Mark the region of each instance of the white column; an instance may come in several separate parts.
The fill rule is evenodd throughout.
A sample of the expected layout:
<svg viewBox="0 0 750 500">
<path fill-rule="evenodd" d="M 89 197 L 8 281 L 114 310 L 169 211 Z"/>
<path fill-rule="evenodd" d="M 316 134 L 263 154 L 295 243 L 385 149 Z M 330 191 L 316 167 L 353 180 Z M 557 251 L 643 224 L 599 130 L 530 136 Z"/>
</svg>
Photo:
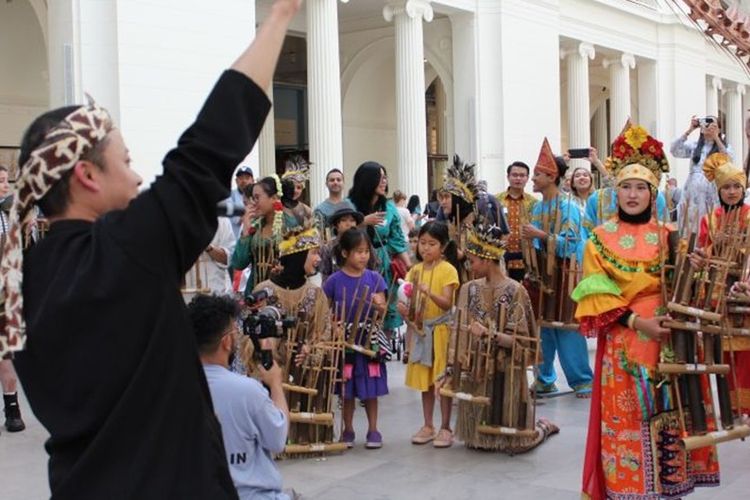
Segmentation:
<svg viewBox="0 0 750 500">
<path fill-rule="evenodd" d="M 393 20 L 395 25 L 396 57 L 397 152 L 398 172 L 401 185 L 390 187 L 400 189 L 408 195 L 416 194 L 423 200 L 428 200 L 426 116 L 425 93 L 423 31 L 422 20 L 429 22 L 433 19 L 433 11 L 429 0 L 403 0 L 390 3 L 383 8 L 384 19 L 389 22 Z"/>
<path fill-rule="evenodd" d="M 610 130 L 613 136 L 621 131 L 624 125 L 631 114 L 630 81 L 630 69 L 635 68 L 635 60 L 633 55 L 625 53 L 619 57 L 611 59 L 605 59 L 603 63 L 605 68 L 609 68 L 610 76 Z"/>
<path fill-rule="evenodd" d="M 337 0 L 308 0 L 306 4 L 307 20 L 307 36 L 309 135 L 309 149 L 311 166 L 310 177 L 310 200 L 313 207 L 324 200 L 327 196 L 325 185 L 325 173 L 332 168 L 343 169 L 342 126 L 338 21 Z M 346 4 L 348 0 L 341 0 Z"/>
<path fill-rule="evenodd" d="M 268 92 L 268 96 L 272 103 L 272 106 L 265 123 L 261 131 L 258 141 L 258 164 L 256 180 L 259 180 L 276 172 L 275 135 L 275 128 L 273 102 L 273 83 Z"/>
<path fill-rule="evenodd" d="M 607 157 L 610 142 L 608 138 L 606 103 L 602 102 L 593 115 L 592 132 L 593 130 L 593 144 L 596 148 L 598 152 L 598 155 L 602 160 Z"/>
<path fill-rule="evenodd" d="M 723 88 L 721 79 L 717 77 L 712 77 L 706 88 L 706 115 L 709 115 L 718 117 L 719 109 L 719 91 Z"/>
<path fill-rule="evenodd" d="M 585 148 L 591 146 L 590 133 L 589 77 L 588 61 L 594 59 L 595 53 L 593 45 L 586 43 L 579 43 L 575 50 L 561 51 L 561 57 L 567 57 L 567 69 L 568 89 L 567 94 L 568 116 L 568 148 Z M 571 166 L 588 165 L 587 160 L 571 160 Z"/>
<path fill-rule="evenodd" d="M 726 136 L 728 144 L 730 144 L 734 150 L 734 157 L 737 164 L 741 164 L 744 158 L 743 147 L 743 130 L 744 126 L 743 122 L 742 97 L 745 93 L 746 87 L 741 84 L 731 84 L 727 90 L 726 95 Z"/>
</svg>

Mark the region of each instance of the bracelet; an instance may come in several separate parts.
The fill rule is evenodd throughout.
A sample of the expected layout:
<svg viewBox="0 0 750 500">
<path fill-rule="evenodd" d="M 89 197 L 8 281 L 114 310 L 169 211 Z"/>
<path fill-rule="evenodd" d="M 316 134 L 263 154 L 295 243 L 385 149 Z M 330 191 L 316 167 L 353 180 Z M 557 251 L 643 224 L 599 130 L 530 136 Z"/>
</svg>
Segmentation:
<svg viewBox="0 0 750 500">
<path fill-rule="evenodd" d="M 639 315 L 635 313 L 631 313 L 631 314 L 628 319 L 627 324 L 629 329 L 635 330 L 635 321 L 639 316 Z"/>
</svg>

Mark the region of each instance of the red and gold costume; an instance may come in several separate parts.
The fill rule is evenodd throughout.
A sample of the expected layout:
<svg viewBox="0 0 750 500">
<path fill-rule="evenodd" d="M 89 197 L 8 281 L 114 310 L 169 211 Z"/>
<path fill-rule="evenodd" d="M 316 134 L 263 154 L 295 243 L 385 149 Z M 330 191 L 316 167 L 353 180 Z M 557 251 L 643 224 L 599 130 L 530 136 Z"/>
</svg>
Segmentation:
<svg viewBox="0 0 750 500">
<path fill-rule="evenodd" d="M 582 334 L 597 338 L 594 384 L 583 472 L 583 498 L 598 500 L 608 499 L 625 500 L 671 498 L 689 493 L 696 486 L 717 485 L 719 480 L 719 465 L 715 447 L 711 446 L 688 452 L 681 448 L 679 421 L 676 410 L 677 400 L 673 384 L 662 383 L 656 371 L 662 349 L 662 343 L 623 325 L 622 319 L 634 313 L 647 318 L 653 317 L 661 304 L 661 271 L 665 261 L 670 227 L 659 223 L 653 219 L 624 221 L 618 215 L 594 229 L 584 249 L 583 268 L 584 277 L 572 295 L 578 303 L 576 314 Z M 659 179 L 660 162 L 631 163 L 624 161 L 617 175 L 618 184 L 627 180 L 642 180 L 652 187 L 652 205 Z M 714 418 L 708 418 L 710 430 L 715 430 Z M 712 405 L 707 405 L 706 414 L 713 416 Z"/>
<path fill-rule="evenodd" d="M 731 401 L 734 410 L 746 415 L 750 414 L 750 337 L 735 337 L 724 343 L 725 359 L 727 363 L 734 367 L 735 373 L 727 377 L 731 393 Z M 744 232 L 750 219 L 750 206 L 743 204 L 729 211 L 723 206 L 716 207 L 713 211 L 701 219 L 697 245 L 705 252 L 709 254 L 717 233 L 722 231 L 728 223 L 737 225 L 736 231 Z M 729 156 L 722 153 L 716 153 L 709 156 L 704 163 L 704 173 L 708 179 L 714 182 L 719 190 L 728 182 L 736 181 L 746 188 L 746 177 L 743 170 L 731 164 Z M 750 327 L 750 320 L 744 319 L 743 324 L 736 326 Z M 731 363 L 730 356 L 733 351 L 735 359 Z M 733 212 L 739 210 L 738 214 Z"/>
</svg>

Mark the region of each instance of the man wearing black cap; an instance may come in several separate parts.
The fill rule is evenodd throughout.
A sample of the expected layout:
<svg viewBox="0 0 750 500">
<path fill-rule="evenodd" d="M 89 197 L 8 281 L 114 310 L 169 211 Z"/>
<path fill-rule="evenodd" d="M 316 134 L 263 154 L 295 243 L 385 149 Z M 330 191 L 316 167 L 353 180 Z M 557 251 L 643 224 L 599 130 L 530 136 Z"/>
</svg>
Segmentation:
<svg viewBox="0 0 750 500">
<path fill-rule="evenodd" d="M 320 274 L 323 282 L 333 273 L 339 270 L 335 256 L 336 254 L 335 249 L 338 244 L 338 240 L 337 236 L 352 228 L 359 226 L 363 222 L 364 217 L 360 212 L 348 207 L 344 207 L 335 211 L 326 221 L 328 227 L 332 228 L 335 237 L 325 244 L 321 246 L 319 253 L 321 259 L 318 268 Z M 375 252 L 371 252 L 368 264 L 368 269 L 377 271 L 379 268 L 378 260 Z"/>
</svg>

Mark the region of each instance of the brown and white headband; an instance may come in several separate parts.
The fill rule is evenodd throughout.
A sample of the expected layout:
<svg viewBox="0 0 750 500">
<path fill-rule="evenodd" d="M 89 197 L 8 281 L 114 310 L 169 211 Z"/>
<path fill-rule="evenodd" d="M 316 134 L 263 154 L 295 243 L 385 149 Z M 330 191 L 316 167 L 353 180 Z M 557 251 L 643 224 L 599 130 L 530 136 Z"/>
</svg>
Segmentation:
<svg viewBox="0 0 750 500">
<path fill-rule="evenodd" d="M 22 350 L 25 344 L 26 325 L 23 316 L 23 298 L 22 293 L 24 236 L 35 216 L 33 209 L 37 201 L 44 197 L 66 172 L 70 170 L 114 128 L 108 112 L 87 96 L 89 103 L 75 110 L 49 131 L 42 142 L 31 154 L 27 162 L 22 165 L 15 189 L 15 194 L 9 217 L 9 229 L 0 267 L 0 313 L 5 315 L 5 325 L 0 331 L 0 359 L 10 352 Z"/>
</svg>

